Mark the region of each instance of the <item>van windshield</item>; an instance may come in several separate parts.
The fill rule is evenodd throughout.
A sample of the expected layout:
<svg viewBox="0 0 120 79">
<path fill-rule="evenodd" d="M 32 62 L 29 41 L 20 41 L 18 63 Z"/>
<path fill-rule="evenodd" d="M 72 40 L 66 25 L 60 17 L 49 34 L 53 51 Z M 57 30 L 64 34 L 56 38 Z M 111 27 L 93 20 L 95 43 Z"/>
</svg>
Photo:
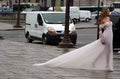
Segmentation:
<svg viewBox="0 0 120 79">
<path fill-rule="evenodd" d="M 44 13 L 42 14 L 44 19 L 47 24 L 65 24 L 65 13 Z M 69 20 L 69 24 L 70 23 L 73 21 Z"/>
</svg>

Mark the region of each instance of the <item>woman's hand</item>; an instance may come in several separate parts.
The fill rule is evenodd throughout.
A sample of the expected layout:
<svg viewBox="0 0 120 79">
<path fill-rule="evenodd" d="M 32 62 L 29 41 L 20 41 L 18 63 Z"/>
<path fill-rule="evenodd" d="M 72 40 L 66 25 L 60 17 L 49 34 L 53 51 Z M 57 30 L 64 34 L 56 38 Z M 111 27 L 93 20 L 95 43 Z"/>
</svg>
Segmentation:
<svg viewBox="0 0 120 79">
<path fill-rule="evenodd" d="M 103 45 L 105 44 L 105 41 L 102 37 L 100 40 Z"/>
</svg>

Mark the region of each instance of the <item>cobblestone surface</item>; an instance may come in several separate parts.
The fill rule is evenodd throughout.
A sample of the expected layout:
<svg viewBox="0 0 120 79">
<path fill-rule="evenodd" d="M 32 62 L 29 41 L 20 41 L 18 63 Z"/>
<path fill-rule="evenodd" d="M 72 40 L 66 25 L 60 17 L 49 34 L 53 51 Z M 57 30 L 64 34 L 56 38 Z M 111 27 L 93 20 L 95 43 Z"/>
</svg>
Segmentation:
<svg viewBox="0 0 120 79">
<path fill-rule="evenodd" d="M 56 68 L 38 67 L 33 66 L 34 63 L 41 63 L 58 56 L 62 54 L 68 52 L 66 51 L 71 51 L 75 49 L 77 48 L 75 48 L 65 49 L 54 46 L 35 44 L 23 43 L 15 42 L 7 40 L 0 40 L 0 79 L 120 79 L 120 54 L 118 53 L 114 54 L 114 72 L 98 71 L 92 71 L 76 69 L 72 69 Z"/>
<path fill-rule="evenodd" d="M 36 44 L 23 43 L 19 42 L 15 42 L 7 40 L 0 40 L 0 79 L 120 79 L 120 53 L 114 53 L 114 72 L 98 71 L 92 71 L 76 69 L 72 69 L 56 68 L 37 67 L 33 66 L 34 63 L 41 63 L 51 59 L 69 51 L 76 49 L 76 48 L 67 49 L 59 48 L 55 46 L 44 45 Z M 17 28 L 13 28 L 13 24 L 0 23 L 0 30 L 8 30 L 15 29 Z M 83 28 L 83 25 L 87 27 L 85 28 L 92 27 L 97 27 L 94 25 L 89 25 L 89 23 L 85 23 L 84 25 L 80 24 L 80 26 L 76 24 L 78 26 L 75 28 Z M 18 27 L 17 29 L 19 29 Z M 23 27 L 22 29 L 24 29 Z"/>
</svg>

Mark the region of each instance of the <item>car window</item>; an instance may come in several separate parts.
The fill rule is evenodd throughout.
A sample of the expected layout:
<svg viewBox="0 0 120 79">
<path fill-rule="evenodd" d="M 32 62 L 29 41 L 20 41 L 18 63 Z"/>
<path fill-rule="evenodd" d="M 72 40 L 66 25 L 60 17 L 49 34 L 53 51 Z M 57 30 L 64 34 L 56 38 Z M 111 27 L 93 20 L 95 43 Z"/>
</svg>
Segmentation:
<svg viewBox="0 0 120 79">
<path fill-rule="evenodd" d="M 51 24 L 64 24 L 65 22 L 65 13 L 44 13 L 42 14 L 46 23 Z M 71 20 L 70 21 L 71 23 Z"/>
<path fill-rule="evenodd" d="M 37 21 L 39 24 L 40 26 L 42 22 L 43 24 L 42 18 L 40 14 L 38 14 L 37 17 Z"/>
<path fill-rule="evenodd" d="M 112 13 L 111 11 L 111 15 L 120 15 L 120 12 L 113 11 Z"/>
</svg>

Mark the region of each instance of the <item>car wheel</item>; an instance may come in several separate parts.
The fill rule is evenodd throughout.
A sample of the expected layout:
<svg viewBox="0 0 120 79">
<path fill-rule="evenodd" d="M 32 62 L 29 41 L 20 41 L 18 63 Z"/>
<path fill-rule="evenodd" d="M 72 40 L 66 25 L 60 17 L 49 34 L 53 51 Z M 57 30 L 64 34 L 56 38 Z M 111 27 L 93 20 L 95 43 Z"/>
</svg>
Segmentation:
<svg viewBox="0 0 120 79">
<path fill-rule="evenodd" d="M 42 39 L 42 43 L 45 44 L 43 45 L 48 44 L 48 40 L 46 36 L 43 36 Z"/>
<path fill-rule="evenodd" d="M 86 22 L 89 22 L 89 18 L 86 18 Z"/>
<path fill-rule="evenodd" d="M 31 38 L 29 34 L 27 34 L 26 37 L 28 43 L 32 43 L 33 40 Z"/>
</svg>

